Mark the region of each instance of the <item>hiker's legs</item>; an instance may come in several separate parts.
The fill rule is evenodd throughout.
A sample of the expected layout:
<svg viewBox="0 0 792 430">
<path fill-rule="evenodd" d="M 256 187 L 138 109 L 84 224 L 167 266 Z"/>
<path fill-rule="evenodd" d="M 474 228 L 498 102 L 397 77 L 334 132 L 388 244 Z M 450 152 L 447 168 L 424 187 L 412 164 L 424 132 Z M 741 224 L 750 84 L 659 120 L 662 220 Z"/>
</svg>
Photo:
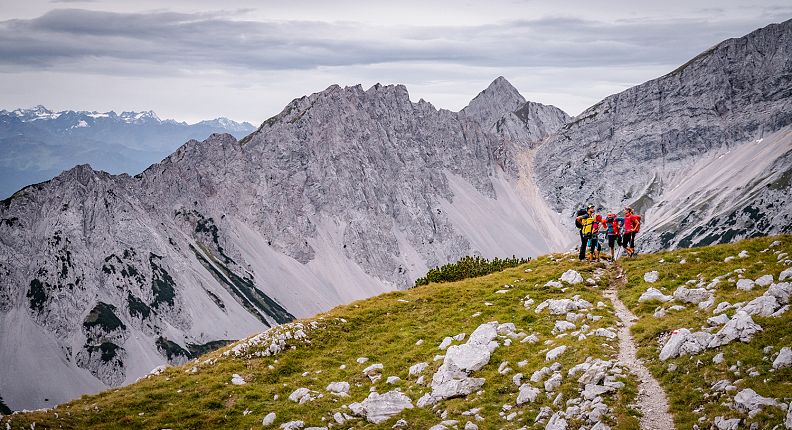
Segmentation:
<svg viewBox="0 0 792 430">
<path fill-rule="evenodd" d="M 634 253 L 634 241 L 635 233 L 633 232 L 629 232 L 631 233 L 626 233 L 624 237 L 624 247 L 630 256 Z"/>
<path fill-rule="evenodd" d="M 624 233 L 623 237 L 622 242 L 623 247 L 626 254 L 629 255 L 630 251 L 629 244 L 629 238 L 631 234 L 632 233 Z"/>
<path fill-rule="evenodd" d="M 615 250 L 615 245 L 617 241 L 618 236 L 616 235 L 608 235 L 608 243 L 610 251 L 611 256 L 611 260 L 615 259 L 614 258 Z"/>
<path fill-rule="evenodd" d="M 580 247 L 579 256 L 579 260 L 583 260 L 585 259 L 586 251 L 588 240 L 587 236 L 580 232 L 581 243 Z"/>
</svg>

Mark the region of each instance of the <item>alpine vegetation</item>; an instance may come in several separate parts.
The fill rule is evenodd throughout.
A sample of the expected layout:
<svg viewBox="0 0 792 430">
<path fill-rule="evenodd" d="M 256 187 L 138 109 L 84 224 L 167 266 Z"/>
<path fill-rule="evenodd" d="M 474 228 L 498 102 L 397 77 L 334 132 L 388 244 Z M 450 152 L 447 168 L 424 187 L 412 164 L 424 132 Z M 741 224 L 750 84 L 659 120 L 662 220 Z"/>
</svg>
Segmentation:
<svg viewBox="0 0 792 430">
<path fill-rule="evenodd" d="M 275 427 L 504 428 L 634 428 L 642 422 L 676 423 L 677 428 L 790 427 L 789 356 L 790 236 L 766 236 L 792 232 L 792 84 L 792 19 L 720 43 L 669 74 L 608 97 L 573 119 L 556 107 L 528 101 L 502 76 L 458 112 L 439 109 L 422 99 L 414 103 L 404 85 L 337 86 L 295 99 L 241 140 L 227 133 L 189 141 L 138 175 L 111 174 L 81 163 L 42 183 L 26 186 L 0 202 L 0 404 L 2 410 L 44 409 L 0 418 L 6 425 L 85 428 Z M 613 258 L 598 262 L 607 240 Z"/>
</svg>

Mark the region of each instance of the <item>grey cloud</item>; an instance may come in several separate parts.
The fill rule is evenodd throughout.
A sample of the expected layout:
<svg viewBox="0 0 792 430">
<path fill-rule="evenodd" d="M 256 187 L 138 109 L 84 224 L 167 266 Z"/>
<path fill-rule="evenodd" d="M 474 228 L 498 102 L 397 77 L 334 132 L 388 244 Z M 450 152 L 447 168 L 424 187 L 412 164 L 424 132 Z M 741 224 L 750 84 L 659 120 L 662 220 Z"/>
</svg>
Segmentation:
<svg viewBox="0 0 792 430">
<path fill-rule="evenodd" d="M 633 19 L 607 22 L 561 17 L 514 21 L 475 26 L 403 27 L 370 26 L 349 22 L 283 21 L 264 22 L 239 19 L 233 12 L 193 13 L 160 12 L 118 13 L 59 8 L 34 19 L 0 21 L 0 67 L 18 70 L 33 67 L 54 68 L 79 68 L 90 60 L 98 58 L 121 62 L 148 62 L 158 67 L 256 70 L 309 69 L 325 66 L 346 66 L 389 63 L 432 62 L 484 67 L 591 67 L 679 63 L 724 38 L 736 36 L 766 24 L 754 18 L 711 22 L 704 19 L 672 20 Z"/>
</svg>

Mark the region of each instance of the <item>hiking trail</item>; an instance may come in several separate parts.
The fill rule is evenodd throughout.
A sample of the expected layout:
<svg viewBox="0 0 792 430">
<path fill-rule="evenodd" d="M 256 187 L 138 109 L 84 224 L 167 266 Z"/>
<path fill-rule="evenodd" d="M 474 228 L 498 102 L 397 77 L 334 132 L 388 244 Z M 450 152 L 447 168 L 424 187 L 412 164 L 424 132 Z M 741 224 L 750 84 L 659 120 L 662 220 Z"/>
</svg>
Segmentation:
<svg viewBox="0 0 792 430">
<path fill-rule="evenodd" d="M 627 279 L 620 265 L 615 265 L 617 276 L 611 282 L 603 295 L 612 301 L 617 316 L 622 323 L 618 330 L 619 347 L 618 362 L 625 367 L 637 377 L 639 381 L 637 401 L 637 408 L 641 413 L 640 428 L 644 430 L 670 430 L 675 429 L 672 415 L 668 411 L 668 401 L 665 393 L 659 383 L 636 356 L 637 347 L 630 333 L 630 328 L 637 319 L 618 297 L 617 290 L 626 284 Z"/>
</svg>

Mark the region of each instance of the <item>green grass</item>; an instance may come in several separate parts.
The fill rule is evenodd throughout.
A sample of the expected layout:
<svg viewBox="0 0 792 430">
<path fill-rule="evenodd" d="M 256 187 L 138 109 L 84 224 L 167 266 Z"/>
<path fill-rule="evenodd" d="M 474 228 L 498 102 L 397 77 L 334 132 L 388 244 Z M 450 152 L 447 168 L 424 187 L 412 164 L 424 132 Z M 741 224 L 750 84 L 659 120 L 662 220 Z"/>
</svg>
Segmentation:
<svg viewBox="0 0 792 430">
<path fill-rule="evenodd" d="M 666 317 L 656 318 L 652 316 L 659 303 L 638 303 L 638 297 L 650 286 L 670 294 L 691 279 L 703 279 L 708 283 L 714 278 L 740 268 L 745 269 L 744 277 L 752 279 L 771 273 L 777 282 L 779 273 L 787 267 L 777 261 L 775 250 L 792 254 L 792 235 L 747 240 L 734 244 L 689 249 L 645 255 L 621 261 L 628 278 L 627 285 L 620 293 L 620 297 L 639 319 L 632 331 L 639 348 L 638 353 L 661 383 L 668 394 L 677 428 L 690 428 L 695 424 L 707 429 L 717 415 L 732 418 L 748 418 L 721 404 L 730 402 L 735 393 L 719 396 L 710 394 L 712 384 L 724 378 L 734 382 L 738 389 L 751 388 L 761 395 L 788 401 L 792 396 L 792 369 L 782 369 L 771 373 L 772 353 L 777 353 L 781 347 L 792 345 L 792 313 L 788 312 L 779 317 L 752 317 L 765 330 L 747 343 L 736 342 L 693 356 L 686 356 L 659 362 L 660 337 L 680 327 L 696 331 L 707 325 L 706 318 L 713 316 L 714 306 L 705 312 L 690 304 L 682 311 L 668 311 Z M 748 301 L 762 294 L 768 288 L 756 286 L 749 292 L 737 290 L 733 281 L 723 280 L 716 286 L 715 305 L 723 301 L 732 303 Z M 749 421 L 745 428 L 755 422 L 762 428 L 771 428 L 782 423 L 785 412 L 775 408 L 766 408 L 764 412 Z M 660 275 L 657 283 L 649 284 L 643 280 L 644 273 L 656 269 Z M 723 262 L 727 256 L 736 256 L 742 250 L 748 251 L 749 257 Z M 725 361 L 718 365 L 712 363 L 712 358 L 722 351 Z M 741 361 L 740 372 L 738 376 L 728 369 Z M 750 377 L 747 372 L 752 367 L 760 372 L 760 376 Z M 782 244 L 762 253 L 775 240 Z M 771 354 L 765 354 L 762 349 L 767 346 L 773 347 Z M 675 371 L 669 371 L 668 367 L 672 363 L 678 365 Z M 673 301 L 662 306 L 666 308 L 677 303 Z M 726 312 L 731 317 L 734 313 L 734 309 Z M 728 277 L 737 279 L 736 274 Z"/>
<path fill-rule="evenodd" d="M 433 360 L 444 337 L 464 332 L 469 334 L 479 325 L 489 321 L 514 322 L 519 330 L 540 335 L 540 342 L 536 344 L 514 342 L 495 351 L 489 364 L 473 376 L 487 378 L 482 393 L 440 402 L 440 410 L 448 410 L 448 419 L 466 419 L 460 413 L 477 406 L 482 406 L 483 428 L 517 428 L 532 422 L 541 406 L 550 406 L 552 401 L 541 394 L 535 403 L 514 408 L 522 414 L 510 423 L 498 416 L 503 404 L 514 403 L 518 390 L 511 380 L 515 372 L 525 373 L 525 382 L 534 371 L 545 366 L 544 353 L 553 347 L 566 343 L 570 348 L 559 360 L 565 371 L 589 357 L 608 359 L 616 355 L 617 342 L 591 336 L 583 342 L 569 337 L 557 339 L 549 346 L 542 343 L 555 337 L 550 333 L 557 317 L 524 309 L 522 299 L 529 294 L 539 304 L 543 299 L 571 297 L 574 293 L 595 304 L 603 299 L 597 287 L 576 286 L 565 292 L 542 286 L 549 280 L 556 279 L 569 268 L 577 268 L 587 279 L 597 266 L 541 257 L 524 265 L 486 276 L 462 281 L 430 285 L 382 295 L 336 308 L 312 319 L 322 327 L 308 331 L 309 344 L 292 343 L 296 347 L 276 356 L 247 359 L 224 357 L 221 350 L 126 387 L 88 396 L 47 411 L 15 415 L 10 420 L 13 428 L 27 428 L 35 421 L 39 428 L 261 428 L 261 417 L 274 410 L 277 414 L 276 424 L 301 418 L 309 426 L 327 425 L 334 412 L 345 411 L 341 406 L 365 399 L 372 384 L 360 371 L 371 363 L 384 363 L 383 378 L 373 385 L 381 394 L 398 387 L 415 401 L 431 389 L 416 384 L 408 375 L 408 367 L 423 360 L 431 365 L 424 373 L 428 381 L 442 362 Z M 405 418 L 413 428 L 428 428 L 442 421 L 434 409 L 415 407 L 379 426 L 358 419 L 350 424 L 356 428 L 390 428 L 398 418 Z M 324 394 L 323 398 L 301 405 L 288 401 L 288 395 L 298 387 L 306 387 Z M 337 398 L 324 391 L 331 381 L 348 381 L 351 385 L 350 398 Z M 613 327 L 616 321 L 608 307 L 591 311 L 604 317 L 601 321 L 588 323 L 592 328 Z M 578 396 L 577 380 L 564 376 L 565 380 L 560 389 L 566 399 Z M 229 383 L 232 373 L 239 373 L 249 382 L 238 387 Z M 497 373 L 501 361 L 508 361 L 515 371 L 505 376 Z M 210 358 L 218 358 L 214 365 L 200 365 L 195 375 L 184 371 Z M 394 386 L 386 384 L 385 379 L 393 374 L 403 380 Z M 506 284 L 514 286 L 505 294 L 495 293 Z M 354 360 L 363 355 L 370 360 L 362 366 Z M 611 419 L 611 424 L 618 424 L 625 413 Z M 516 362 L 528 360 L 528 365 L 520 369 Z M 626 381 L 630 390 L 634 391 L 634 382 Z M 616 397 L 609 397 L 606 402 L 615 403 Z M 415 345 L 419 339 L 424 339 L 422 346 Z"/>
<path fill-rule="evenodd" d="M 579 263 L 574 255 L 555 255 L 539 257 L 524 265 L 477 278 L 428 285 L 387 294 L 341 306 L 302 322 L 307 327 L 315 321 L 319 328 L 307 329 L 308 341 L 288 341 L 290 348 L 276 356 L 247 358 L 222 355 L 233 345 L 126 387 L 84 397 L 53 409 L 0 418 L 0 429 L 10 421 L 12 429 L 28 428 L 35 422 L 36 428 L 99 429 L 144 428 L 148 429 L 261 428 L 262 417 L 273 410 L 277 415 L 275 429 L 283 422 L 300 419 L 308 426 L 327 426 L 334 412 L 350 412 L 342 406 L 365 399 L 372 385 L 380 394 L 398 387 L 414 401 L 430 390 L 407 375 L 410 365 L 423 361 L 431 364 L 424 374 L 428 381 L 442 362 L 433 360 L 444 337 L 470 332 L 487 321 L 513 322 L 519 331 L 538 334 L 540 341 L 534 344 L 516 342 L 496 349 L 489 364 L 472 376 L 487 378 L 482 393 L 439 402 L 438 407 L 410 409 L 378 426 L 358 419 L 338 428 L 390 429 L 399 417 L 408 421 L 410 428 L 425 429 L 442 422 L 439 413 L 446 410 L 448 419 L 459 419 L 461 429 L 469 418 L 460 413 L 481 406 L 481 429 L 535 428 L 533 420 L 542 405 L 558 410 L 542 392 L 536 402 L 513 408 L 521 414 L 511 423 L 498 416 L 504 403 L 514 405 L 518 390 L 511 380 L 515 372 L 523 372 L 526 383 L 532 372 L 546 365 L 544 352 L 563 343 L 570 349 L 557 360 L 563 365 L 564 382 L 560 388 L 565 400 L 579 396 L 577 378 L 568 378 L 565 371 L 588 358 L 614 359 L 619 341 L 591 336 L 581 342 L 571 337 L 556 338 L 550 333 L 555 321 L 564 317 L 534 312 L 533 307 L 549 298 L 568 298 L 576 294 L 592 303 L 605 302 L 607 307 L 590 311 L 603 317 L 599 322 L 588 322 L 592 329 L 616 326 L 610 303 L 601 296 L 602 287 L 614 276 L 614 269 L 604 264 Z M 766 345 L 792 345 L 790 317 L 754 319 L 766 329 L 749 344 L 736 343 L 692 358 L 681 357 L 662 364 L 658 360 L 658 336 L 679 327 L 698 329 L 710 314 L 686 310 L 657 319 L 652 316 L 656 305 L 638 304 L 637 298 L 648 286 L 642 279 L 645 272 L 658 269 L 661 279 L 654 285 L 669 292 L 700 273 L 707 280 L 741 266 L 752 279 L 766 273 L 777 275 L 783 268 L 775 262 L 775 254 L 758 252 L 777 238 L 783 242 L 780 248 L 792 254 L 792 237 L 758 239 L 737 244 L 660 253 L 621 261 L 629 280 L 620 297 L 640 317 L 633 330 L 641 357 L 667 390 L 678 428 L 690 428 L 699 419 L 693 410 L 702 406 L 706 429 L 715 415 L 737 416 L 720 403 L 724 400 L 705 396 L 711 384 L 720 379 L 738 379 L 726 370 L 740 356 L 743 371 L 755 366 L 763 375 L 752 379 L 743 372 L 741 385 L 780 399 L 792 397 L 792 373 L 788 370 L 771 373 L 761 349 Z M 636 380 L 627 377 L 624 388 L 604 399 L 613 409 L 605 420 L 614 429 L 637 429 L 640 413 L 633 407 L 638 391 Z M 564 292 L 543 285 L 571 268 L 580 271 L 584 278 L 592 277 L 598 268 L 606 271 L 598 286 L 577 285 Z M 732 283 L 720 283 L 717 300 L 744 300 L 763 293 L 763 287 L 749 293 L 737 292 Z M 323 398 L 300 405 L 287 400 L 289 393 L 302 386 L 324 394 Z M 332 381 L 347 381 L 351 384 L 350 398 L 337 398 L 324 391 Z M 780 411 L 769 410 L 752 419 L 765 429 L 781 422 Z M 384 364 L 383 378 L 373 385 L 360 371 L 372 363 Z M 743 249 L 750 251 L 750 258 L 723 263 L 724 256 L 735 255 Z M 714 367 L 710 359 L 717 351 L 724 351 L 726 364 Z M 508 361 L 514 371 L 504 376 L 496 371 L 501 361 Z M 240 386 L 229 384 L 233 373 L 243 376 L 248 384 Z M 529 311 L 521 304 L 526 295 L 536 301 Z M 402 379 L 397 385 L 388 385 L 384 380 L 392 374 Z M 507 283 L 513 287 L 505 294 L 495 293 Z M 675 373 L 665 370 L 670 362 L 680 366 Z M 370 360 L 360 365 L 354 360 L 364 355 Z M 519 369 L 516 363 L 525 359 L 528 365 Z M 579 428 L 580 422 L 570 422 L 570 428 Z M 197 373 L 186 372 L 195 365 Z"/>
</svg>

